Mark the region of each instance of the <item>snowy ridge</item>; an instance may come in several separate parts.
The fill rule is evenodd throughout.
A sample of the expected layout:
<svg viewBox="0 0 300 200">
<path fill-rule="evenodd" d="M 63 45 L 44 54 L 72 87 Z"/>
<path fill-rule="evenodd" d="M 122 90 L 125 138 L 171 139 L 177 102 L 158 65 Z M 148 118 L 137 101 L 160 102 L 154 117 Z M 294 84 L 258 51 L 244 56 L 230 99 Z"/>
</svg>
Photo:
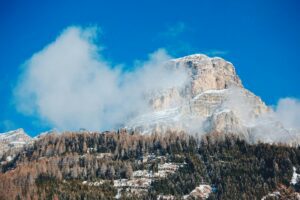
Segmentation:
<svg viewBox="0 0 300 200">
<path fill-rule="evenodd" d="M 148 125 L 159 123 L 168 123 L 180 120 L 180 108 L 178 107 L 174 107 L 176 108 L 167 109 L 149 113 L 142 115 L 139 116 L 139 117 L 132 120 L 126 125 L 127 128 L 134 127 L 136 127 Z"/>
<path fill-rule="evenodd" d="M 15 142 L 24 142 L 24 140 L 31 138 L 25 133 L 23 129 L 19 129 L 15 130 L 3 133 L 0 133 L 0 141 Z"/>
<path fill-rule="evenodd" d="M 31 142 L 31 137 L 26 134 L 23 129 L 19 129 L 11 131 L 4 133 L 0 133 L 0 157 L 5 153 L 9 151 L 14 152 L 20 149 L 25 145 Z M 9 160 L 15 156 L 13 155 L 9 155 L 11 156 L 7 159 Z"/>
<path fill-rule="evenodd" d="M 59 133 L 59 131 L 55 129 L 51 129 L 51 130 L 43 132 L 34 137 L 33 140 L 35 140 L 40 139 L 40 138 L 50 134 L 57 133 Z"/>
</svg>

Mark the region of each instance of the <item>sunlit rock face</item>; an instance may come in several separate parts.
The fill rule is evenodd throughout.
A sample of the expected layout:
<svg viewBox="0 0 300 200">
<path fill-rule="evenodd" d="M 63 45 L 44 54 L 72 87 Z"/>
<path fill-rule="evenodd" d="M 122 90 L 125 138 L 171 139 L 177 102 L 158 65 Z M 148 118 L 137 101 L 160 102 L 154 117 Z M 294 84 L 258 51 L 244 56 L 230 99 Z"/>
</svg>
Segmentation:
<svg viewBox="0 0 300 200">
<path fill-rule="evenodd" d="M 181 58 L 175 59 L 171 61 L 177 66 L 182 66 L 187 68 L 190 76 L 190 83 L 191 88 L 190 92 L 193 97 L 205 91 L 210 90 L 219 90 L 223 89 L 228 88 L 233 85 L 238 87 L 242 87 L 241 81 L 237 75 L 234 68 L 232 64 L 220 58 L 210 58 L 204 55 L 198 54 L 194 55 L 188 56 Z"/>
<path fill-rule="evenodd" d="M 243 87 L 239 78 L 236 74 L 235 70 L 232 64 L 220 58 L 210 58 L 205 55 L 199 54 L 192 55 L 172 60 L 166 64 L 167 67 L 180 68 L 185 68 L 188 75 L 188 79 L 185 85 L 180 88 L 172 88 L 167 91 L 157 91 L 153 98 L 151 100 L 151 104 L 155 110 L 162 109 L 174 106 L 174 103 L 182 102 L 184 100 L 193 99 L 201 94 L 206 91 L 213 91 L 226 89 L 233 86 L 241 88 Z"/>
<path fill-rule="evenodd" d="M 152 105 L 153 109 L 157 111 L 184 105 L 188 104 L 188 108 L 185 108 L 186 112 L 190 114 L 194 114 L 199 116 L 206 117 L 211 116 L 226 100 L 234 101 L 234 98 L 245 99 L 249 105 L 253 107 L 252 114 L 254 115 L 258 115 L 267 111 L 268 109 L 261 99 L 245 89 L 242 84 L 240 79 L 236 73 L 232 64 L 221 58 L 210 58 L 205 55 L 197 54 L 175 59 L 170 61 L 167 65 L 176 68 L 180 67 L 185 68 L 189 78 L 186 82 L 186 84 L 179 88 L 171 88 L 166 91 L 157 91 L 155 95 L 149 97 L 151 98 L 150 103 Z"/>
<path fill-rule="evenodd" d="M 175 69 L 179 67 L 185 69 L 188 75 L 188 79 L 185 84 L 177 88 L 173 88 L 163 91 L 156 91 L 147 95 L 152 110 L 148 113 L 144 113 L 129 121 L 126 125 L 127 128 L 134 129 L 141 132 L 150 133 L 154 131 L 163 132 L 167 130 L 183 130 L 195 134 L 201 134 L 215 132 L 239 134 L 255 143 L 262 138 L 270 137 L 264 134 L 262 130 L 270 130 L 277 129 L 272 133 L 281 137 L 281 134 L 288 132 L 284 127 L 276 125 L 277 121 L 272 117 L 272 112 L 259 97 L 243 87 L 242 83 L 236 72 L 233 64 L 221 58 L 216 57 L 212 58 L 201 54 L 196 54 L 171 60 L 166 65 L 166 67 L 172 67 Z M 270 142 L 275 141 L 276 136 L 272 138 Z"/>
</svg>

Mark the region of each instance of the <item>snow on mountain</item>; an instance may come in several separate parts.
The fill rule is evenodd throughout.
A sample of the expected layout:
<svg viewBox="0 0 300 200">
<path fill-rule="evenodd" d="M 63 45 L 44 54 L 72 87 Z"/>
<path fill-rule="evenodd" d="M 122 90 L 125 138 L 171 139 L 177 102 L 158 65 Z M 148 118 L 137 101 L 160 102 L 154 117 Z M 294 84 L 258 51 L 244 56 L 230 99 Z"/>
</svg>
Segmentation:
<svg viewBox="0 0 300 200">
<path fill-rule="evenodd" d="M 278 121 L 270 108 L 257 96 L 243 87 L 242 82 L 236 72 L 233 64 L 221 58 L 217 57 L 211 58 L 202 54 L 196 54 L 174 59 L 166 63 L 166 67 L 173 69 L 184 68 L 188 75 L 188 79 L 183 85 L 159 91 L 145 91 L 145 100 L 149 102 L 149 112 L 140 114 L 128 120 L 124 126 L 125 128 L 144 133 L 172 131 L 185 131 L 192 134 L 200 135 L 213 132 L 218 132 L 226 134 L 236 134 L 241 136 L 250 142 L 255 142 L 262 141 L 271 143 L 282 142 L 293 144 L 300 139 L 298 130 L 288 130 Z M 22 128 L 17 130 L 0 134 L 0 153 L 2 153 L 10 146 L 20 147 L 32 140 L 25 132 Z M 41 134 L 33 139 L 35 140 L 54 131 L 50 131 Z"/>
<path fill-rule="evenodd" d="M 20 143 L 24 143 L 24 144 L 31 139 L 30 136 L 27 135 L 22 128 L 19 129 L 3 133 L 0 133 L 0 142 L 9 143 L 13 142 L 16 143 L 16 142 Z"/>
<path fill-rule="evenodd" d="M 211 58 L 202 54 L 195 54 L 180 58 L 174 59 L 167 63 L 167 67 L 184 67 L 189 75 L 188 81 L 180 87 L 170 89 L 166 91 L 156 91 L 155 95 L 148 95 L 149 101 L 153 111 L 145 114 L 140 115 L 132 119 L 126 124 L 126 128 L 133 129 L 145 133 L 149 133 L 155 131 L 178 130 L 183 130 L 192 133 L 202 134 L 216 131 L 226 133 L 232 133 L 241 135 L 250 142 L 264 141 L 271 142 L 286 141 L 290 143 L 296 139 L 296 134 L 292 133 L 283 127 L 281 123 L 273 116 L 272 111 L 259 97 L 243 87 L 242 82 L 236 73 L 234 66 L 230 62 L 218 57 Z"/>
<path fill-rule="evenodd" d="M 296 169 L 297 168 L 293 167 L 293 173 L 292 178 L 290 182 L 292 185 L 293 185 L 297 184 L 298 180 L 299 182 L 300 174 L 296 173 Z"/>
<path fill-rule="evenodd" d="M 46 131 L 42 132 L 33 138 L 31 139 L 36 140 L 37 140 L 41 138 L 50 134 L 59 133 L 59 131 L 55 129 L 53 129 Z"/>
<path fill-rule="evenodd" d="M 19 149 L 20 149 L 25 145 L 31 142 L 31 137 L 26 134 L 23 129 L 18 129 L 16 130 L 15 130 L 3 133 L 0 133 L 0 157 L 4 155 L 3 154 L 9 151 L 13 154 L 13 153 Z M 9 159 L 7 160 L 11 159 L 12 156 L 11 156 L 7 158 Z"/>
</svg>

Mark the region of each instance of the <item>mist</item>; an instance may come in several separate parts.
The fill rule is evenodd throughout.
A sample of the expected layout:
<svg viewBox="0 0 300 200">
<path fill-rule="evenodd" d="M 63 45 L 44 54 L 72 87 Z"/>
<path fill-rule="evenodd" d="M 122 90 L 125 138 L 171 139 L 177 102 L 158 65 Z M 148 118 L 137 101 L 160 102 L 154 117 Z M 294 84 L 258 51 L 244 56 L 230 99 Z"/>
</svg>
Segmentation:
<svg viewBox="0 0 300 200">
<path fill-rule="evenodd" d="M 295 98 L 288 97 L 286 98 L 282 98 L 278 101 L 277 105 L 274 109 L 276 117 L 281 121 L 286 128 L 293 129 L 299 129 L 300 131 L 300 100 Z"/>
<path fill-rule="evenodd" d="M 223 105 L 235 111 L 235 113 L 241 121 L 244 126 L 248 127 L 250 138 L 252 138 L 252 142 L 257 142 L 259 141 L 269 143 L 278 143 L 278 142 L 291 144 L 297 140 L 299 140 L 300 126 L 300 102 L 298 99 L 289 97 L 280 99 L 275 106 L 268 106 L 268 110 L 262 110 L 263 112 L 256 117 L 253 117 L 253 113 L 257 108 L 252 102 L 251 98 L 246 98 L 240 91 L 235 88 L 232 88 L 229 94 L 228 99 Z"/>
<path fill-rule="evenodd" d="M 81 128 L 92 130 L 104 130 L 117 128 L 131 118 L 150 109 L 148 102 L 144 98 L 145 92 L 152 91 L 165 90 L 169 88 L 183 86 L 187 78 L 187 73 L 183 69 L 173 69 L 166 67 L 166 62 L 172 57 L 163 49 L 159 49 L 148 55 L 148 60 L 135 62 L 136 66 L 132 66 L 133 71 L 127 72 L 122 68 L 122 63 L 114 66 L 106 59 L 101 54 L 102 46 L 97 43 L 99 32 L 97 27 L 84 28 L 78 27 L 69 27 L 62 32 L 55 40 L 40 51 L 36 53 L 24 63 L 18 83 L 14 91 L 14 100 L 18 111 L 26 115 L 31 115 L 38 116 L 42 121 L 47 123 L 51 126 L 63 130 L 77 130 Z"/>
</svg>

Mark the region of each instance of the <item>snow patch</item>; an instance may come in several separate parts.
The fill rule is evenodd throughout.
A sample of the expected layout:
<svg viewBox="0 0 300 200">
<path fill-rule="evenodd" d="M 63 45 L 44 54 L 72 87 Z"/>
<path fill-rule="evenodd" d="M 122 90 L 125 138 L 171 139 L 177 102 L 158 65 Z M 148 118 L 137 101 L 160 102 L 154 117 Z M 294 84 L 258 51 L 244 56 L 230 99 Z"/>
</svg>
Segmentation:
<svg viewBox="0 0 300 200">
<path fill-rule="evenodd" d="M 9 161 L 13 160 L 13 157 L 11 156 L 7 156 L 6 161 L 11 162 Z"/>
<path fill-rule="evenodd" d="M 197 95 L 193 98 L 193 100 L 197 100 L 198 99 L 202 96 L 206 94 L 221 94 L 225 93 L 228 89 L 222 89 L 218 90 L 207 90 Z"/>
<path fill-rule="evenodd" d="M 179 109 L 178 107 L 174 107 L 176 108 L 167 109 L 159 111 L 153 112 L 139 116 L 137 119 L 133 119 L 126 127 L 132 127 L 143 126 L 147 124 L 163 123 L 167 123 L 177 121 L 180 119 Z"/>
<path fill-rule="evenodd" d="M 207 199 L 212 191 L 212 189 L 210 185 L 201 184 L 193 190 L 189 195 L 186 195 L 182 198 L 187 199 L 190 197 L 192 197 L 196 199 Z"/>
<path fill-rule="evenodd" d="M 295 185 L 298 181 L 300 178 L 300 174 L 298 174 L 296 173 L 296 169 L 297 168 L 293 167 L 293 173 L 292 178 L 290 182 L 292 185 Z"/>
<path fill-rule="evenodd" d="M 261 200 L 265 200 L 269 197 L 280 197 L 280 192 L 279 191 L 275 191 L 275 192 L 267 194 L 268 195 L 263 196 Z"/>
<path fill-rule="evenodd" d="M 228 113 L 232 111 L 229 109 L 224 109 L 219 111 L 218 110 L 215 114 L 214 112 L 214 115 L 219 115 L 224 113 Z"/>
</svg>

